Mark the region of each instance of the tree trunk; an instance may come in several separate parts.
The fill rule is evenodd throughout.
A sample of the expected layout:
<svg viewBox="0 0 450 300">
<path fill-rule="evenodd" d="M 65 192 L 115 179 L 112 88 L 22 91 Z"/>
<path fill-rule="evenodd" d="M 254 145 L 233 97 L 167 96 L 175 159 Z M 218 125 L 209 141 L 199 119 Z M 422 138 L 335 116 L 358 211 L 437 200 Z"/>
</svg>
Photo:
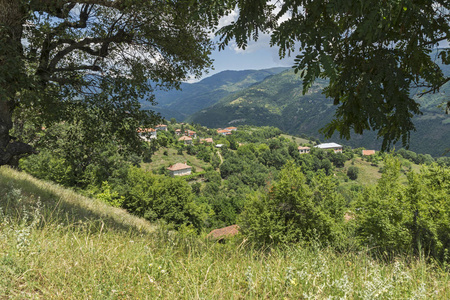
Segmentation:
<svg viewBox="0 0 450 300">
<path fill-rule="evenodd" d="M 12 141 L 9 133 L 12 128 L 12 113 L 17 95 L 21 88 L 25 87 L 26 79 L 22 57 L 22 39 L 23 25 L 26 19 L 27 13 L 23 0 L 0 0 L 0 165 L 11 164 L 17 161 L 17 157 L 24 154 L 34 153 L 33 148 L 27 144 Z"/>
</svg>

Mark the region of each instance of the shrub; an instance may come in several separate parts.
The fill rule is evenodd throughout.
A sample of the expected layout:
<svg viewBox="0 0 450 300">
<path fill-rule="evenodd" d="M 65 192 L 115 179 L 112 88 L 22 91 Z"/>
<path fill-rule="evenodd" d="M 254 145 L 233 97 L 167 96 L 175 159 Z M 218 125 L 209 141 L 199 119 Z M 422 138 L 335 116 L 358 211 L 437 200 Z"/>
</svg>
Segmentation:
<svg viewBox="0 0 450 300">
<path fill-rule="evenodd" d="M 343 214 L 340 212 L 342 199 L 336 195 L 335 186 L 329 176 L 325 176 L 323 172 L 315 179 L 315 185 L 311 189 L 306 183 L 306 179 L 300 168 L 289 162 L 280 172 L 278 181 L 273 184 L 268 193 L 256 192 L 250 195 L 240 217 L 240 224 L 243 234 L 247 235 L 249 239 L 259 244 L 274 244 L 305 241 L 319 241 L 325 244 L 334 240 L 340 234 L 337 228 L 341 223 Z"/>
<path fill-rule="evenodd" d="M 351 180 L 356 180 L 358 177 L 359 172 L 359 168 L 354 166 L 351 166 L 348 168 L 347 175 Z"/>
</svg>

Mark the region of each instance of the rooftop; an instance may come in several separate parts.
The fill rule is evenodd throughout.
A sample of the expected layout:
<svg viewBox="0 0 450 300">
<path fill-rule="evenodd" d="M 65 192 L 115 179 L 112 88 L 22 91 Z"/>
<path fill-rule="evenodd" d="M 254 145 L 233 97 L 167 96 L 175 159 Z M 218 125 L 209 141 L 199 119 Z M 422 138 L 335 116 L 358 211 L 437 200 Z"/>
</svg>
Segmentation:
<svg viewBox="0 0 450 300">
<path fill-rule="evenodd" d="M 362 150 L 362 154 L 363 156 L 374 155 L 376 151 L 374 150 Z"/>
<path fill-rule="evenodd" d="M 324 144 L 320 144 L 314 147 L 322 149 L 339 148 L 343 148 L 341 147 L 343 146 L 336 143 L 322 143 Z"/>
<path fill-rule="evenodd" d="M 183 136 L 178 139 L 180 141 L 188 140 L 192 140 L 192 138 L 187 136 Z"/>
<path fill-rule="evenodd" d="M 193 167 L 189 166 L 185 163 L 177 163 L 167 168 L 168 170 L 172 171 L 176 171 L 180 170 L 189 169 Z"/>
<path fill-rule="evenodd" d="M 230 226 L 218 229 L 216 229 L 210 232 L 207 236 L 210 237 L 217 239 L 221 239 L 225 237 L 232 236 L 233 236 L 239 233 L 239 226 L 237 225 L 232 225 Z"/>
<path fill-rule="evenodd" d="M 156 130 L 152 128 L 140 128 L 136 131 L 139 133 L 153 132 Z"/>
</svg>

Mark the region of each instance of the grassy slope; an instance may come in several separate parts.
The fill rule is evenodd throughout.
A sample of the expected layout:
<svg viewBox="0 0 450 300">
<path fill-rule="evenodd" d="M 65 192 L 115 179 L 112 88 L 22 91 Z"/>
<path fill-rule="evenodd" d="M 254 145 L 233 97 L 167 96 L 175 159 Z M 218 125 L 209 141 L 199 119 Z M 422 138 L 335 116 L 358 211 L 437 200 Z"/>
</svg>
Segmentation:
<svg viewBox="0 0 450 300">
<path fill-rule="evenodd" d="M 336 175 L 339 176 L 347 173 L 347 171 L 350 166 L 356 166 L 359 170 L 358 178 L 355 181 L 349 180 L 346 182 L 341 181 L 340 186 L 347 187 L 357 185 L 366 186 L 370 185 L 374 185 L 381 177 L 381 171 L 380 171 L 383 166 L 383 162 L 382 161 L 378 163 L 378 166 L 374 166 L 369 162 L 365 161 L 360 157 L 355 156 L 354 159 L 346 162 L 344 168 L 336 168 Z M 400 181 L 406 183 L 407 180 L 406 173 L 409 170 L 403 166 Z M 412 171 L 416 172 L 420 171 L 421 166 L 413 163 L 410 163 Z M 407 160 L 399 158 L 401 162 Z"/>
<path fill-rule="evenodd" d="M 187 162 L 191 166 L 195 167 L 197 172 L 203 171 L 209 164 L 203 161 L 192 155 L 190 155 L 183 151 L 183 155 L 178 155 L 176 149 L 172 148 L 160 148 L 152 157 L 152 163 L 143 163 L 142 166 L 145 170 L 151 171 L 155 170 L 158 171 L 162 166 L 167 167 L 170 165 L 177 163 L 183 163 Z M 164 151 L 168 152 L 167 156 L 163 155 Z"/>
<path fill-rule="evenodd" d="M 309 298 L 324 299 L 330 296 L 353 299 L 368 299 L 381 298 L 448 299 L 450 295 L 449 274 L 422 259 L 395 259 L 395 263 L 387 264 L 370 258 L 364 253 L 337 253 L 328 249 L 320 250 L 313 248 L 298 247 L 262 252 L 253 250 L 245 243 L 221 245 L 194 237 L 184 237 L 153 226 L 142 220 L 129 216 L 121 210 L 109 208 L 93 200 L 78 196 L 74 193 L 6 168 L 0 168 L 0 189 L 2 213 L 0 217 L 0 299 L 154 299 L 241 299 L 245 298 L 266 299 L 280 298 L 291 299 Z M 40 198 L 41 206 L 36 205 Z"/>
<path fill-rule="evenodd" d="M 294 140 L 297 144 L 301 145 L 304 144 L 308 144 L 309 142 L 309 140 L 298 137 L 295 137 L 291 135 L 285 134 L 281 134 L 281 136 L 290 140 Z"/>
</svg>

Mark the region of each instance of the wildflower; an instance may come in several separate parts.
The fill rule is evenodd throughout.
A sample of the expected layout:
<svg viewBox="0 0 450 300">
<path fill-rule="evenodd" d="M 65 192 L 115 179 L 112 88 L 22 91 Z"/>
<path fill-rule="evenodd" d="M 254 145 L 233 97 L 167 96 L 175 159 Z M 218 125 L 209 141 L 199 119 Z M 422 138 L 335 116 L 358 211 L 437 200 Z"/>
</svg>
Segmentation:
<svg viewBox="0 0 450 300">
<path fill-rule="evenodd" d="M 293 286 L 296 286 L 297 284 L 296 279 L 294 278 L 290 280 L 290 284 Z"/>
</svg>

